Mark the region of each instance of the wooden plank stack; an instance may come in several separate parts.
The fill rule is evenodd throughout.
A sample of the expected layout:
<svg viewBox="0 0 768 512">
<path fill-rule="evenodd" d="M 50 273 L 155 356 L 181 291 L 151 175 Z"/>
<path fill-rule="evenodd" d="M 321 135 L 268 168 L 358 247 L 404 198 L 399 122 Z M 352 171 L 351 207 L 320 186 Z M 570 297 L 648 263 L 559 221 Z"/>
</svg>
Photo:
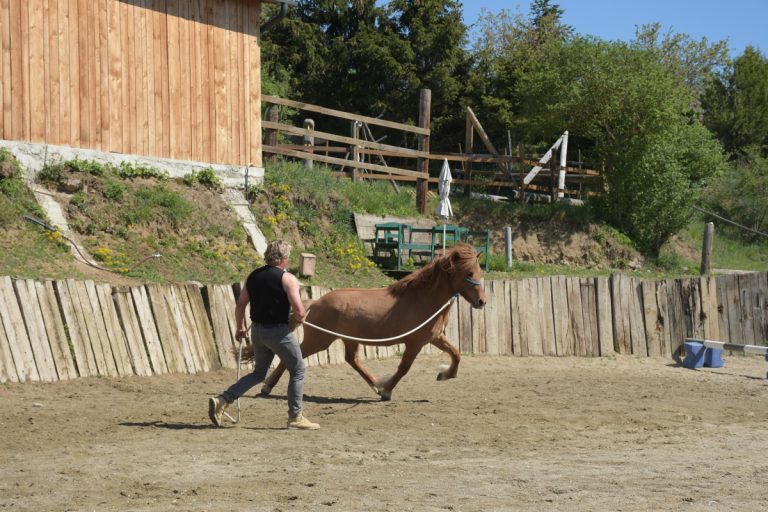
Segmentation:
<svg viewBox="0 0 768 512">
<path fill-rule="evenodd" d="M 768 273 L 756 273 L 691 279 L 648 281 L 617 274 L 607 278 L 546 277 L 486 282 L 487 307 L 477 311 L 461 298 L 450 307 L 444 335 L 464 353 L 525 356 L 606 356 L 616 353 L 644 357 L 672 357 L 687 336 L 739 344 L 768 345 Z M 55 381 L 94 376 L 119 377 L 182 373 L 193 374 L 223 368 L 237 367 L 234 311 L 239 285 L 154 285 L 119 287 L 77 280 L 43 281 L 0 277 L 0 382 Z M 345 363 L 344 345 L 338 340 L 327 350 L 306 358 L 309 366 Z M 405 350 L 403 344 L 388 346 L 363 346 L 359 353 L 364 360 L 397 357 Z M 331 290 L 314 286 L 302 289 L 303 299 L 317 299 Z M 437 353 L 435 347 L 427 346 L 422 352 Z M 303 330 L 299 328 L 296 335 L 303 340 Z"/>
</svg>

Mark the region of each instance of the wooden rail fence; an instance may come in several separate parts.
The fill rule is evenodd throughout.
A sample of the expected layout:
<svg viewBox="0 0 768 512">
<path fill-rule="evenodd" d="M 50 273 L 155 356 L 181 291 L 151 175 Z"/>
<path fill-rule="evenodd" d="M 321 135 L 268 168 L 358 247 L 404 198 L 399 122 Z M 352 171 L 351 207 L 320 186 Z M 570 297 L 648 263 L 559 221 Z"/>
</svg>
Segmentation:
<svg viewBox="0 0 768 512">
<path fill-rule="evenodd" d="M 466 144 L 464 153 L 433 153 L 429 151 L 430 129 L 429 114 L 431 95 L 428 90 L 422 90 L 419 107 L 419 127 L 351 113 L 270 95 L 262 95 L 262 101 L 267 104 L 266 119 L 262 123 L 265 133 L 263 152 L 303 160 L 310 163 L 314 161 L 341 167 L 341 172 L 333 173 L 340 177 L 397 182 L 417 182 L 417 209 L 425 214 L 426 203 L 418 197 L 426 193 L 427 182 L 436 183 L 438 179 L 429 177 L 429 162 L 447 160 L 454 165 L 460 165 L 462 176 L 454 176 L 453 185 L 463 185 L 465 194 L 469 194 L 472 186 L 487 190 L 513 188 L 519 200 L 530 198 L 529 192 L 539 195 L 546 193 L 554 202 L 558 196 L 574 198 L 595 192 L 581 187 L 595 188 L 599 174 L 592 169 L 584 169 L 582 161 L 569 163 L 566 159 L 567 131 L 542 158 L 531 159 L 524 156 L 520 146 L 516 156 L 512 154 L 512 147 L 506 149 L 507 154 L 501 155 L 493 145 L 472 110 L 467 108 Z M 314 119 L 305 120 L 305 126 L 299 127 L 280 121 L 279 106 L 350 122 L 350 137 L 315 129 Z M 374 137 L 369 125 L 414 135 L 420 146 L 416 149 L 382 143 Z M 300 143 L 279 143 L 280 133 L 302 138 Z M 473 139 L 476 131 L 487 153 L 475 153 Z M 564 151 L 557 166 L 553 151 L 559 148 Z M 550 172 L 540 172 L 546 164 Z M 472 169 L 479 164 L 484 168 Z M 563 177 L 560 184 L 558 173 Z"/>
<path fill-rule="evenodd" d="M 605 356 L 618 353 L 647 357 L 672 357 L 687 336 L 765 346 L 768 339 L 768 274 L 762 273 L 684 279 L 648 281 L 617 274 L 609 278 L 547 277 L 485 282 L 489 302 L 484 310 L 473 310 L 464 299 L 452 308 L 445 334 L 464 353 L 525 356 Z M 77 280 L 45 281 L 0 277 L 0 382 L 54 381 L 93 376 L 144 376 L 169 373 L 192 374 L 236 366 L 234 332 L 235 285 L 154 285 L 122 287 Z M 307 358 L 309 365 L 339 364 L 344 361 L 344 347 L 338 340 L 327 350 Z M 391 357 L 402 351 L 402 346 L 364 346 L 364 359 Z M 303 298 L 318 298 L 330 290 L 314 286 L 302 289 Z M 429 345 L 424 352 L 439 352 Z"/>
</svg>

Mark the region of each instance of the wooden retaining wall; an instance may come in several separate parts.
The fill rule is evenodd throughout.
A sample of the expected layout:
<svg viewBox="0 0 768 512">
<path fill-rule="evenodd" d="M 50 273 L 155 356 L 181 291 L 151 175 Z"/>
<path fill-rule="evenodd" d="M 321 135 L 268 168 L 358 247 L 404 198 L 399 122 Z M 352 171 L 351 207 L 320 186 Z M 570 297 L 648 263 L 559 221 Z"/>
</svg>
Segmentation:
<svg viewBox="0 0 768 512">
<path fill-rule="evenodd" d="M 609 278 L 546 277 L 485 282 L 489 303 L 483 310 L 473 310 L 464 299 L 453 306 L 446 330 L 447 337 L 464 353 L 527 356 L 603 356 L 615 354 L 671 358 L 687 336 L 745 344 L 768 345 L 768 273 L 754 273 L 702 278 L 650 281 L 617 274 Z M 168 373 L 197 373 L 236 367 L 234 307 L 239 285 L 182 285 L 119 287 L 77 280 L 45 281 L 0 277 L 0 382 L 54 381 L 91 376 L 144 376 Z M 343 344 L 337 341 L 327 350 L 307 358 L 309 366 L 344 363 Z M 364 359 L 391 358 L 404 351 L 402 345 L 362 347 Z M 303 298 L 317 298 L 330 291 L 316 286 L 302 288 Z M 423 351 L 430 353 L 439 351 L 428 345 Z"/>
</svg>

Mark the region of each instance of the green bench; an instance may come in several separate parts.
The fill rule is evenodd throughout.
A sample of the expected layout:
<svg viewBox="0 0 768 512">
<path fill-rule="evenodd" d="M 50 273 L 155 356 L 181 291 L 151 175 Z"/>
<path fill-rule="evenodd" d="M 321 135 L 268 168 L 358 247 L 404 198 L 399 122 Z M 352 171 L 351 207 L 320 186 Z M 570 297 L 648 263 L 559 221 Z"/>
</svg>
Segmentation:
<svg viewBox="0 0 768 512">
<path fill-rule="evenodd" d="M 487 271 L 489 267 L 490 243 L 490 230 L 471 231 L 467 228 L 453 225 L 440 225 L 428 228 L 420 228 L 405 224 L 394 222 L 375 224 L 375 237 L 373 241 L 373 259 L 381 264 L 384 255 L 389 259 L 395 258 L 395 267 L 397 271 L 401 271 L 404 255 L 412 259 L 416 257 L 427 258 L 432 261 L 435 257 L 439 249 L 450 247 L 459 241 L 471 244 L 479 254 L 483 255 L 482 266 Z"/>
<path fill-rule="evenodd" d="M 490 230 L 482 230 L 478 231 L 467 231 L 464 235 L 463 241 L 472 245 L 479 254 L 483 255 L 482 266 L 485 271 L 488 271 L 489 267 L 489 262 L 491 242 Z"/>
</svg>

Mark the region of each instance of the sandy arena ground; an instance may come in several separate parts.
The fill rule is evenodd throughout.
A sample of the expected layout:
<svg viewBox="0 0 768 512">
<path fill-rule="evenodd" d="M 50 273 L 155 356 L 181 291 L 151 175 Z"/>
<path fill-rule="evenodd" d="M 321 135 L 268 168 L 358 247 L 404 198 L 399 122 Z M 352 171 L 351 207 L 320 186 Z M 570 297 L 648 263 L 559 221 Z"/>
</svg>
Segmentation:
<svg viewBox="0 0 768 512">
<path fill-rule="evenodd" d="M 241 424 L 226 429 L 212 428 L 207 417 L 207 397 L 221 390 L 235 378 L 232 371 L 193 376 L 82 380 L 53 384 L 3 385 L 0 389 L 0 510 L 27 511 L 323 511 L 584 511 L 763 511 L 768 508 L 768 365 L 760 356 L 729 356 L 723 369 L 688 370 L 662 359 L 464 357 L 457 380 L 435 382 L 437 367 L 448 357 L 420 356 L 389 402 L 380 402 L 347 365 L 308 369 L 305 414 L 323 426 L 318 432 L 285 431 L 285 379 L 270 398 L 244 397 Z M 368 362 L 373 371 L 386 375 L 395 369 L 396 360 Z"/>
</svg>

